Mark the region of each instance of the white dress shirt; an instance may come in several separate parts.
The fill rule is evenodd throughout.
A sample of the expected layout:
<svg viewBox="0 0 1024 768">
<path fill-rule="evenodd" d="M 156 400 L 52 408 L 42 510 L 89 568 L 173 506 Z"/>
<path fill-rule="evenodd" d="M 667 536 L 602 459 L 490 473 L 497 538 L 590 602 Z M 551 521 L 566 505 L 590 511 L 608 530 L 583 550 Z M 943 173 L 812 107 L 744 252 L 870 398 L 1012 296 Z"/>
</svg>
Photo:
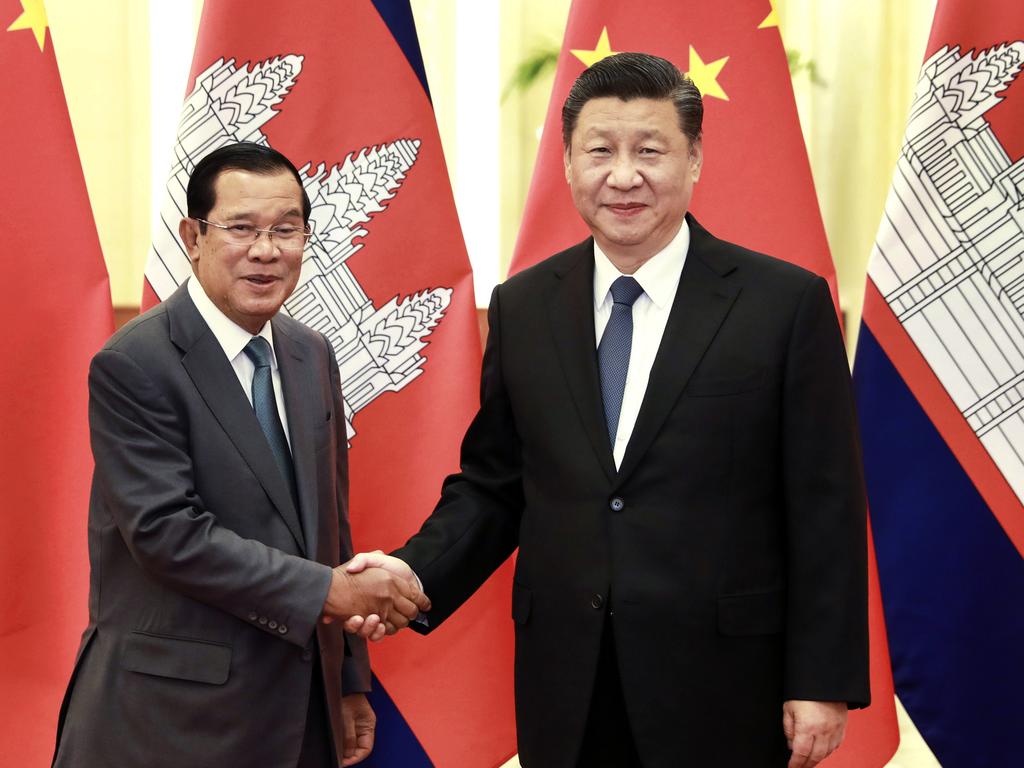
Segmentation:
<svg viewBox="0 0 1024 768">
<path fill-rule="evenodd" d="M 197 279 L 190 277 L 187 284 L 188 293 L 194 304 L 222 348 L 235 373 L 242 388 L 251 405 L 252 401 L 252 385 L 255 369 L 255 365 L 243 351 L 253 335 L 229 319 L 212 301 L 207 295 Z M 271 372 L 277 408 L 286 439 L 290 447 L 290 438 L 287 415 L 284 403 L 282 384 L 273 341 L 273 332 L 271 324 L 268 320 L 258 334 L 270 343 L 272 353 Z"/>
<path fill-rule="evenodd" d="M 632 306 L 633 327 L 632 344 L 623 398 L 613 451 L 616 468 L 620 466 L 642 404 L 651 371 L 677 290 L 690 240 L 688 227 L 684 219 L 678 234 L 666 247 L 643 264 L 633 275 L 644 291 Z M 611 315 L 613 300 L 610 290 L 612 283 L 622 275 L 595 242 L 594 305 L 595 334 L 598 346 Z"/>
</svg>

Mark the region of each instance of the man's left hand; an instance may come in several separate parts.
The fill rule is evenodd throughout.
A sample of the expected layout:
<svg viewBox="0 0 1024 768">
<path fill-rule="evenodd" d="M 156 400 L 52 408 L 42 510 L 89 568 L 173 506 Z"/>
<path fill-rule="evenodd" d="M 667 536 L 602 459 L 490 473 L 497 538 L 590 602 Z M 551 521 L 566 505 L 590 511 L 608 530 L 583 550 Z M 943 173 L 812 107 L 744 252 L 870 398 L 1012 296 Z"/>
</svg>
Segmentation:
<svg viewBox="0 0 1024 768">
<path fill-rule="evenodd" d="M 812 768 L 838 748 L 843 739 L 847 720 L 848 708 L 846 702 L 828 702 L 792 700 L 784 702 L 783 726 L 788 745 L 792 753 L 788 768 Z"/>
<path fill-rule="evenodd" d="M 342 700 L 342 714 L 344 729 L 344 741 L 341 766 L 349 766 L 358 763 L 367 757 L 373 749 L 376 721 L 376 717 L 365 695 L 360 693 L 345 695 Z"/>
</svg>

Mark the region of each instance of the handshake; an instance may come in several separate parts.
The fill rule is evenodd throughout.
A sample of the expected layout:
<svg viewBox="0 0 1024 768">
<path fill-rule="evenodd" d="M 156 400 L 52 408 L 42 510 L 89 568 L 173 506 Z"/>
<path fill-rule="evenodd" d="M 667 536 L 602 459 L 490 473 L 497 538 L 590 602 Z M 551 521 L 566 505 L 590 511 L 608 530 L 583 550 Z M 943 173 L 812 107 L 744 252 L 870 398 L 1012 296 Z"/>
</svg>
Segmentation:
<svg viewBox="0 0 1024 768">
<path fill-rule="evenodd" d="M 431 604 L 414 572 L 405 562 L 378 551 L 358 554 L 348 562 L 334 568 L 331 583 L 322 615 L 322 622 L 342 621 L 346 632 L 376 641 L 405 627 L 423 613 L 430 610 Z"/>
</svg>

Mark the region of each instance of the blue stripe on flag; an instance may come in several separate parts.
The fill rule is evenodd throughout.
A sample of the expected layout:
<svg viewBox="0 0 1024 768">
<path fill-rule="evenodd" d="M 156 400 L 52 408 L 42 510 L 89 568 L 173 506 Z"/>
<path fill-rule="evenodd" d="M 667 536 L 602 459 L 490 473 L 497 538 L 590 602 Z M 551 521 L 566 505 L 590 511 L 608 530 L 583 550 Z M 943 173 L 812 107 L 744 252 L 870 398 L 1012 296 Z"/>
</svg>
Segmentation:
<svg viewBox="0 0 1024 768">
<path fill-rule="evenodd" d="M 359 765 L 363 768 L 433 768 L 433 765 L 406 721 L 378 679 L 373 675 L 372 682 L 373 689 L 367 697 L 377 717 L 377 722 L 374 748 L 370 756 Z"/>
<path fill-rule="evenodd" d="M 378 13 L 389 29 L 419 80 L 428 98 L 430 98 L 430 93 L 412 12 L 409 0 L 372 0 Z"/>
<path fill-rule="evenodd" d="M 947 446 L 868 329 L 862 328 L 856 356 L 855 382 L 862 433 L 867 488 L 897 694 L 941 765 L 959 768 L 1024 765 L 1024 745 L 1019 734 L 1024 718 L 1024 562 Z"/>
</svg>

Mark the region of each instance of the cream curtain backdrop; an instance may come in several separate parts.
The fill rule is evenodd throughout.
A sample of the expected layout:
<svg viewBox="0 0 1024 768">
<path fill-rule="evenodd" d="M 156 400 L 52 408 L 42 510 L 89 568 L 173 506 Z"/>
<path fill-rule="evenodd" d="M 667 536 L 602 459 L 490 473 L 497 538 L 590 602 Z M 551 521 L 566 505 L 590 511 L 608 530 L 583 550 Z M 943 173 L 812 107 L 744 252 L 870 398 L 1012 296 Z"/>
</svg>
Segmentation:
<svg viewBox="0 0 1024 768">
<path fill-rule="evenodd" d="M 144 263 L 150 236 L 150 127 L 149 4 L 135 0 L 94 0 L 84 3 L 73 0 L 46 0 L 45 6 L 95 219 L 110 278 L 114 306 L 139 304 Z M 68 248 L 74 248 L 76 234 L 68 232 Z M 59 226 L 59 212 L 55 212 L 55 223 Z"/>
<path fill-rule="evenodd" d="M 75 132 L 117 306 L 137 306 L 150 239 L 152 190 L 162 187 L 161 169 L 175 125 L 162 124 L 180 105 L 201 0 L 90 0 L 45 0 Z M 786 46 L 814 61 L 825 86 L 813 85 L 805 72 L 795 76 L 794 85 L 818 195 L 838 275 L 852 349 L 859 321 L 866 263 L 877 230 L 934 9 L 934 0 L 859 0 L 775 0 Z M 553 77 L 553 71 L 525 91 L 515 91 L 498 106 L 499 96 L 520 62 L 540 49 L 559 47 L 571 0 L 411 0 L 448 164 L 464 220 L 471 215 L 464 190 L 482 184 L 477 201 L 498 237 L 478 232 L 467 238 L 475 268 L 491 282 L 505 275 L 518 229 Z M 902 722 L 903 745 L 890 765 L 894 768 L 933 768 L 938 764 L 909 723 Z M 478 124 L 498 157 L 481 175 L 474 173 L 480 145 L 470 139 Z M 487 57 L 487 66 L 474 67 L 474 57 Z M 481 122 L 474 123 L 474 107 L 481 109 Z M 74 248 L 75 233 L 68 232 L 68 248 Z M 478 40 L 458 42 L 468 34 L 477 34 Z M 476 70 L 480 80 L 465 76 Z"/>
<path fill-rule="evenodd" d="M 847 314 L 847 327 L 851 353 L 858 329 L 867 265 L 902 140 L 907 113 L 923 57 L 936 0 L 860 0 L 856 3 L 814 0 L 776 0 L 786 49 L 794 49 L 814 61 L 826 85 L 816 87 L 805 73 L 794 78 L 794 88 L 823 218 L 837 270 L 842 304 Z"/>
</svg>

